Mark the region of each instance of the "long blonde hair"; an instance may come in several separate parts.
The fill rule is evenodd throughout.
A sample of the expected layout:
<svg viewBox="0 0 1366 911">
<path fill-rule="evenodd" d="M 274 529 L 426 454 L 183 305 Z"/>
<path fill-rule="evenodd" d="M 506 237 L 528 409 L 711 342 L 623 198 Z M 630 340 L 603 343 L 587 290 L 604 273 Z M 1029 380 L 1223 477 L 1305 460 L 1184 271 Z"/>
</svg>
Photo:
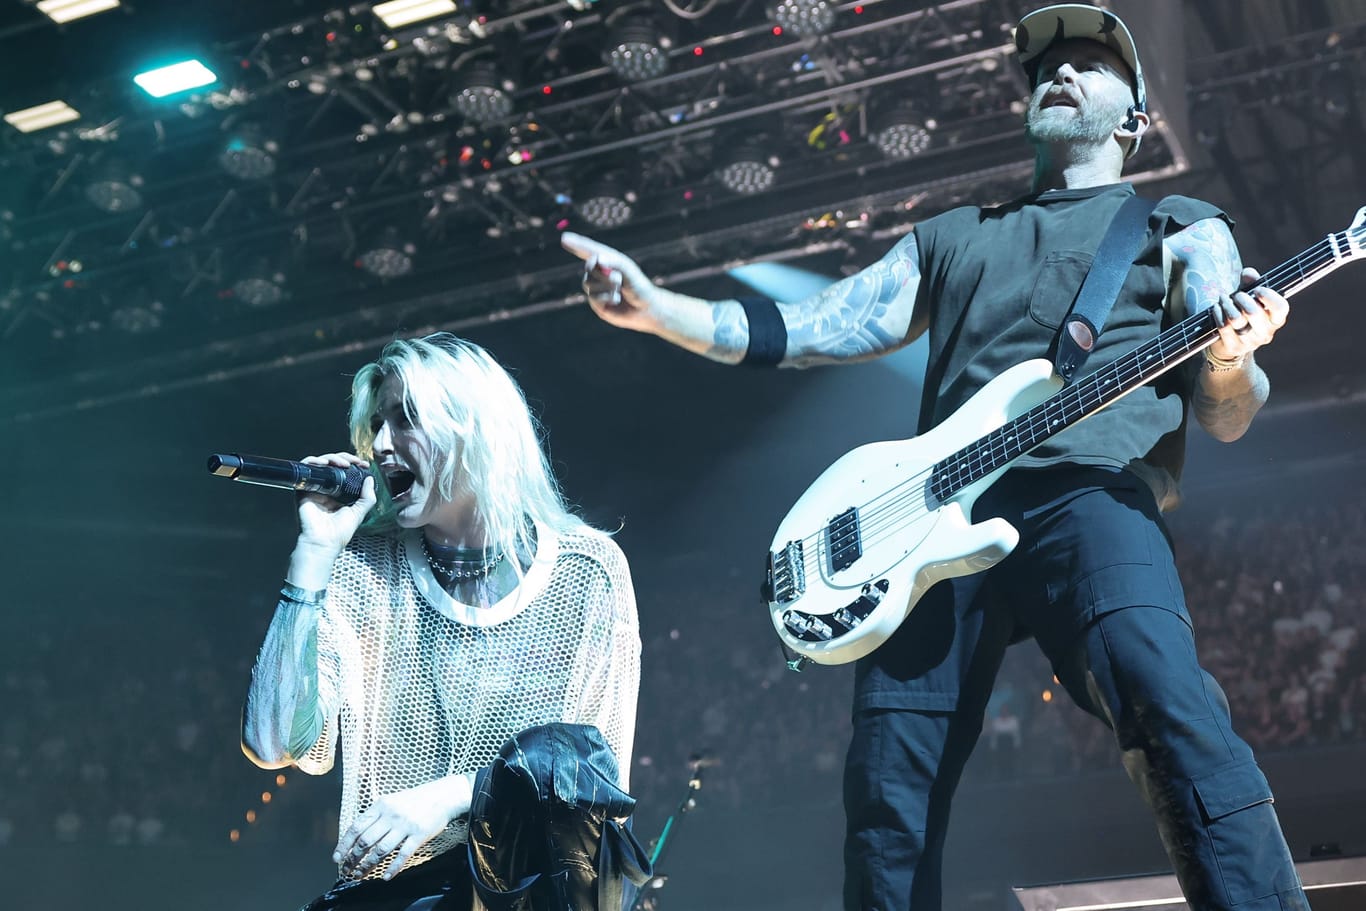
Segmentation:
<svg viewBox="0 0 1366 911">
<path fill-rule="evenodd" d="M 402 387 L 405 414 L 430 439 L 440 495 L 452 500 L 458 490 L 471 496 L 489 547 L 508 552 L 533 553 L 531 534 L 537 521 L 561 533 L 593 531 L 567 508 L 542 448 L 537 426 L 519 386 L 481 346 L 442 331 L 420 338 L 394 340 L 387 344 L 377 360 L 360 369 L 353 381 L 350 426 L 354 450 L 364 458 L 373 459 L 373 417 L 378 409 L 378 389 L 387 377 L 397 377 Z M 375 532 L 395 527 L 386 485 L 377 483 L 381 501 L 366 526 Z"/>
</svg>

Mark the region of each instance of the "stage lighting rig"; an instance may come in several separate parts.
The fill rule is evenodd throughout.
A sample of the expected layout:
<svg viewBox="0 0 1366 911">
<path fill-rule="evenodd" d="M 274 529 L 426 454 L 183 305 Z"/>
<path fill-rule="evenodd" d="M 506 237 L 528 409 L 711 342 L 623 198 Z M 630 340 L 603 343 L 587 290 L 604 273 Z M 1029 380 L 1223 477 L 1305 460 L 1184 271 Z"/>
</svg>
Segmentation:
<svg viewBox="0 0 1366 911">
<path fill-rule="evenodd" d="M 382 279 L 400 278 L 409 274 L 413 271 L 418 245 L 393 224 L 381 226 L 357 258 L 357 263 L 365 272 Z"/>
<path fill-rule="evenodd" d="M 58 100 L 20 110 L 4 114 L 4 120 L 20 131 L 26 133 L 38 131 L 80 119 L 80 113 L 63 101 Z"/>
<path fill-rule="evenodd" d="M 284 288 L 286 277 L 282 271 L 273 268 L 267 257 L 257 257 L 245 268 L 231 286 L 233 295 L 249 307 L 264 308 L 275 306 L 285 299 L 286 293 Z"/>
<path fill-rule="evenodd" d="M 741 195 L 752 195 L 764 192 L 771 188 L 775 182 L 780 159 L 766 150 L 763 138 L 743 140 L 738 144 L 725 149 L 716 156 L 715 176 L 728 190 Z"/>
<path fill-rule="evenodd" d="M 254 123 L 246 123 L 234 129 L 218 157 L 219 164 L 227 174 L 242 181 L 254 181 L 268 178 L 276 172 L 279 143 L 268 137 L 264 128 Z"/>
<path fill-rule="evenodd" d="M 785 32 L 796 37 L 808 37 L 828 33 L 833 26 L 836 13 L 835 6 L 832 0 L 778 0 L 769 4 L 767 8 L 769 18 Z"/>
<path fill-rule="evenodd" d="M 120 6 L 119 0 L 40 0 L 32 4 L 55 23 L 60 24 L 115 9 Z"/>
<path fill-rule="evenodd" d="M 112 214 L 120 214 L 140 208 L 143 202 L 142 188 L 144 184 L 143 177 L 132 169 L 131 165 L 119 158 L 108 158 L 93 166 L 91 175 L 84 185 L 84 194 L 88 201 L 101 211 Z"/>
<path fill-rule="evenodd" d="M 932 133 L 938 123 L 932 118 L 924 118 L 916 113 L 914 105 L 902 101 L 870 114 L 869 137 L 874 146 L 886 157 L 898 160 L 907 160 L 918 156 L 928 149 L 932 141 Z"/>
<path fill-rule="evenodd" d="M 451 0 L 392 0 L 387 2 L 377 4 L 370 9 L 387 27 L 395 29 L 441 16 L 457 13 L 457 5 Z"/>
<path fill-rule="evenodd" d="M 162 325 L 165 308 L 164 304 L 145 288 L 136 288 L 123 295 L 119 306 L 109 314 L 109 321 L 117 329 L 129 335 L 144 335 L 159 329 Z"/>
<path fill-rule="evenodd" d="M 673 43 L 670 37 L 663 33 L 653 16 L 634 10 L 627 10 L 622 14 L 608 19 L 608 46 L 604 54 L 607 64 L 620 79 L 627 82 L 638 82 L 661 77 L 669 68 L 668 52 Z"/>
<path fill-rule="evenodd" d="M 512 83 L 501 76 L 495 64 L 491 61 L 479 59 L 470 61 L 459 67 L 455 75 L 455 83 L 450 98 L 453 107 L 468 121 L 475 124 L 485 124 L 506 118 L 513 112 Z"/>
<path fill-rule="evenodd" d="M 133 81 L 149 95 L 154 98 L 161 98 L 214 84 L 218 81 L 217 75 L 208 67 L 197 59 L 190 59 L 139 73 L 133 77 Z"/>
<path fill-rule="evenodd" d="M 607 229 L 624 226 L 631 219 L 638 196 L 622 170 L 607 171 L 589 179 L 575 195 L 574 208 L 585 221 L 594 227 Z"/>
</svg>

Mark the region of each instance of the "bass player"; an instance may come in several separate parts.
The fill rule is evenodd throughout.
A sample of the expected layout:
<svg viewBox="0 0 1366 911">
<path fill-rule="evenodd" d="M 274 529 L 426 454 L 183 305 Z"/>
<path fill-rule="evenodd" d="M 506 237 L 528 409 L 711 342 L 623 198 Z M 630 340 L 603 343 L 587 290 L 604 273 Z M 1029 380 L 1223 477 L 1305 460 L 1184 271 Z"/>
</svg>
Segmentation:
<svg viewBox="0 0 1366 911">
<path fill-rule="evenodd" d="M 1284 911 L 1309 908 L 1272 806 L 1272 792 L 1248 745 L 1233 731 L 1225 696 L 1197 659 L 1193 631 L 1160 508 L 1174 501 L 1181 472 L 1187 412 L 1221 442 L 1240 438 L 1268 396 L 1268 380 L 1253 356 L 1287 322 L 1288 303 L 1241 263 L 1226 214 L 1210 204 L 1174 195 L 1158 201 L 1147 221 L 1147 235 L 1090 355 L 1091 367 L 1103 367 L 1190 312 L 1213 309 L 1219 337 L 1205 352 L 1025 455 L 977 501 L 973 518 L 1004 517 L 1020 531 L 1019 546 L 990 571 L 942 582 L 929 591 L 894 635 L 857 665 L 854 728 L 845 771 L 845 904 L 848 909 L 935 911 L 941 907 L 941 861 L 952 795 L 980 731 L 990 691 L 1007 644 L 1033 637 L 1075 703 L 1113 729 L 1127 771 L 1149 805 L 1187 901 L 1202 911 Z M 1032 192 L 999 208 L 958 208 L 921 222 L 877 263 L 796 304 L 760 299 L 704 301 L 654 286 L 630 257 L 586 237 L 564 234 L 565 249 L 587 261 L 585 287 L 595 313 L 613 325 L 649 333 L 721 363 L 797 367 L 860 360 L 887 354 L 928 332 L 930 357 L 918 431 L 930 430 L 1005 368 L 1049 354 L 1108 223 L 1134 190 L 1120 175 L 1150 124 L 1138 51 L 1126 26 L 1110 12 L 1082 4 L 1061 4 L 1026 14 L 1015 33 L 1020 61 L 1032 84 L 1024 130 L 1037 156 Z"/>
</svg>

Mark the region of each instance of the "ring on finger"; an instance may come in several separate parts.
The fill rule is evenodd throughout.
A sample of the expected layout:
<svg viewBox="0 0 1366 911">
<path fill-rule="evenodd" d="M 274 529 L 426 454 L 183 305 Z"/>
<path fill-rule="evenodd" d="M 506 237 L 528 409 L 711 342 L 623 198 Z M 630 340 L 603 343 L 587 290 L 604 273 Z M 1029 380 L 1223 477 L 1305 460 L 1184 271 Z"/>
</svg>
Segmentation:
<svg viewBox="0 0 1366 911">
<path fill-rule="evenodd" d="M 1250 323 L 1248 323 L 1240 327 L 1234 328 L 1234 333 L 1241 336 L 1250 332 L 1253 328 Z"/>
</svg>

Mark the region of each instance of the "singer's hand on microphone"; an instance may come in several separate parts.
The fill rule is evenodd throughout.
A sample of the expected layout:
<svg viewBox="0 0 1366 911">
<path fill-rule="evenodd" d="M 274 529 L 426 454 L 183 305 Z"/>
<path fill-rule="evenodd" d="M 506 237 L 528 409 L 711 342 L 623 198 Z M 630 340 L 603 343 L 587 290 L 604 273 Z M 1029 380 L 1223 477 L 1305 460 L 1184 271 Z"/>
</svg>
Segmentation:
<svg viewBox="0 0 1366 911">
<path fill-rule="evenodd" d="M 334 558 L 343 550 L 376 502 L 375 479 L 371 476 L 365 479 L 359 499 L 352 504 L 342 505 L 335 499 L 321 494 L 301 493 L 298 498 L 298 513 L 300 525 L 299 545 L 322 554 L 330 554 Z M 304 464 L 336 467 L 344 470 L 353 466 L 369 469 L 369 462 L 352 453 L 332 453 L 324 455 L 307 457 L 300 460 Z"/>
</svg>

